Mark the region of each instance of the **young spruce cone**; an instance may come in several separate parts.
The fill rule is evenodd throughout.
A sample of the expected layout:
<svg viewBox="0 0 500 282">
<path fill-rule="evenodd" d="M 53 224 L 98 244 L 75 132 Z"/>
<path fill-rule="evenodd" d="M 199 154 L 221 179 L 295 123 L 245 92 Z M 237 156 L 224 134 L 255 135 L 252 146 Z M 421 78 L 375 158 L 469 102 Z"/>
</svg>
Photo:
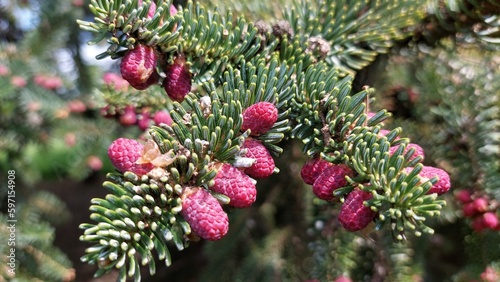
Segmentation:
<svg viewBox="0 0 500 282">
<path fill-rule="evenodd" d="M 169 65 L 164 69 L 165 77 L 163 82 L 163 86 L 167 94 L 172 101 L 182 102 L 187 94 L 190 92 L 192 84 L 191 77 L 188 67 L 184 58 L 182 56 L 177 58 L 176 58 L 173 64 Z"/>
<path fill-rule="evenodd" d="M 318 157 L 311 159 L 305 163 L 301 170 L 301 177 L 306 184 L 312 185 L 322 172 L 327 168 L 333 165 L 333 164 Z"/>
<path fill-rule="evenodd" d="M 243 123 L 241 127 L 241 131 L 251 130 L 251 135 L 256 136 L 260 135 L 267 132 L 274 124 L 277 120 L 278 116 L 278 111 L 275 105 L 269 102 L 259 102 L 254 104 L 247 108 L 243 112 Z"/>
<path fill-rule="evenodd" d="M 274 160 L 271 155 L 267 149 L 263 144 L 256 140 L 252 139 L 246 139 L 244 143 L 242 148 L 247 150 L 245 157 L 256 159 L 252 166 L 245 169 L 244 172 L 253 178 L 259 179 L 268 177 L 273 174 L 275 168 L 275 164 Z"/>
<path fill-rule="evenodd" d="M 138 175 L 144 175 L 154 168 L 154 165 L 150 163 L 139 164 L 135 163 L 141 158 L 144 149 L 144 145 L 133 139 L 119 138 L 112 143 L 108 149 L 108 155 L 112 163 L 118 171 L 123 173 L 127 171 L 131 171 Z"/>
<path fill-rule="evenodd" d="M 213 241 L 221 239 L 227 233 L 229 226 L 229 221 L 227 215 L 216 198 L 211 195 L 208 191 L 202 188 L 186 188 L 186 190 L 182 196 L 182 209 L 180 213 L 189 224 L 195 234 L 204 239 Z"/>
<path fill-rule="evenodd" d="M 226 163 L 225 162 L 218 171 L 214 181 L 214 185 L 210 189 L 218 193 L 223 194 L 230 198 L 229 206 L 240 208 L 245 208 L 251 206 L 255 202 L 257 193 L 255 185 L 250 177 L 231 165 Z"/>
<path fill-rule="evenodd" d="M 434 177 L 438 177 L 438 180 L 430 189 L 427 194 L 431 194 L 436 193 L 439 195 L 446 193 L 451 187 L 450 177 L 447 172 L 442 169 L 430 166 L 424 166 L 418 176 L 421 178 L 421 183 L 425 182 Z M 404 169 L 408 173 L 414 169 L 412 167 L 408 167 Z"/>
<path fill-rule="evenodd" d="M 158 57 L 153 47 L 147 46 L 139 43 L 134 49 L 128 51 L 122 59 L 120 66 L 120 71 L 123 78 L 133 87 L 139 90 L 142 90 L 158 82 L 159 78 L 156 68 Z"/>
<path fill-rule="evenodd" d="M 319 176 L 313 184 L 313 193 L 319 198 L 327 201 L 331 201 L 335 199 L 333 192 L 337 189 L 342 187 L 347 186 L 348 182 L 346 176 L 352 177 L 354 175 L 354 171 L 348 166 L 343 164 L 328 166 Z"/>
<path fill-rule="evenodd" d="M 345 200 L 344 204 L 342 206 L 338 219 L 341 224 L 346 230 L 351 231 L 358 231 L 366 227 L 375 217 L 377 213 L 373 211 L 368 207 L 363 204 L 363 202 L 372 198 L 374 196 L 369 192 L 364 191 L 356 189 L 349 193 Z"/>
</svg>

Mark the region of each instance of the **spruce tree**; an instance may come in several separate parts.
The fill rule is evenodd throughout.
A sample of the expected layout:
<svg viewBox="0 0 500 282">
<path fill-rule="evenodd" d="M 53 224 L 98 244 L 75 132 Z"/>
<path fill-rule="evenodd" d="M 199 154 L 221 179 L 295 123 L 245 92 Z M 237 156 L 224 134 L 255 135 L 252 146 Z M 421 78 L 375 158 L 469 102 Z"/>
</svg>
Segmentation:
<svg viewBox="0 0 500 282">
<path fill-rule="evenodd" d="M 56 229 L 71 220 L 68 206 L 54 194 L 40 188 L 44 182 L 52 181 L 54 186 L 61 180 L 83 181 L 94 175 L 104 166 L 108 171 L 111 167 L 107 160 L 105 147 L 113 138 L 114 122 L 96 119 L 100 112 L 87 100 L 95 82 L 91 75 L 92 67 L 85 66 L 77 51 L 82 45 L 76 39 L 80 30 L 74 21 L 85 13 L 77 4 L 65 1 L 39 1 L 31 3 L 23 1 L 1 1 L 0 6 L 0 168 L 2 174 L 0 187 L 1 253 L 0 281 L 71 281 L 75 279 L 75 269 L 65 251 L 57 247 Z M 12 261 L 7 255 L 15 256 Z M 73 187 L 64 187 L 70 191 Z"/>
<path fill-rule="evenodd" d="M 463 7 L 459 15 L 473 14 L 449 30 L 449 18 L 458 15 L 454 9 L 435 9 L 436 14 L 426 13 L 425 2 L 392 1 L 345 3 L 336 1 L 294 2 L 282 12 L 281 18 L 253 22 L 244 16 L 259 5 L 248 5 L 241 14 L 204 8 L 202 3 L 188 3 L 172 13 L 171 2 L 93 1 L 90 6 L 96 17 L 94 22 L 79 21 L 81 28 L 96 33 L 96 42 L 108 37 L 109 49 L 101 55 L 124 60 L 140 48 L 153 48 L 155 55 L 153 66 L 163 81 L 151 83 L 162 85 L 172 102 L 168 105 L 173 122 L 149 129 L 150 140 L 143 154 L 133 158 L 152 165 L 147 171 L 130 172 L 134 167 L 122 168 L 121 159 L 114 160 L 121 173 L 109 175 L 110 181 L 103 185 L 112 192 L 104 199 L 94 199 L 92 207 L 94 224 L 83 224 L 84 233 L 82 240 L 95 243 L 82 259 L 99 265 L 99 275 L 115 267 L 120 270 L 120 279 L 131 276 L 140 281 L 139 264 L 148 265 L 150 272 L 155 273 L 155 254 L 168 265 L 172 263 L 168 248 L 174 246 L 181 251 L 198 235 L 205 239 L 218 240 L 225 235 L 227 226 L 218 227 L 202 216 L 190 216 L 191 209 L 216 209 L 211 206 L 200 208 L 190 197 L 202 190 L 225 206 L 237 200 L 232 193 L 249 193 L 244 186 L 229 188 L 237 191 L 220 190 L 218 182 L 239 180 L 240 175 L 227 176 L 221 167 L 228 164 L 245 172 L 253 166 L 246 156 L 245 140 L 256 140 L 277 158 L 286 153 L 282 145 L 296 141 L 302 142 L 302 154 L 311 161 L 310 167 L 303 166 L 302 174 L 314 174 L 315 162 L 327 162 L 330 167 L 312 181 L 314 194 L 320 198 L 300 203 L 311 207 L 306 215 L 322 229 L 326 226 L 335 230 L 326 243 L 319 235 L 318 246 L 324 246 L 311 252 L 331 252 L 321 257 L 328 263 L 318 264 L 310 274 L 313 278 L 332 279 L 340 275 L 353 276 L 359 274 L 359 253 L 372 252 L 372 267 L 383 266 L 381 277 L 388 275 L 398 279 L 413 272 L 411 255 L 401 261 L 399 257 L 408 253 L 411 246 L 405 242 L 432 235 L 435 231 L 427 223 L 441 214 L 445 201 L 437 197 L 449 190 L 450 180 L 446 171 L 423 165 L 423 153 L 401 133 L 403 126 L 381 133 L 390 114 L 386 110 L 372 111 L 375 90 L 367 86 L 353 89 L 353 77 L 377 59 L 409 38 L 426 35 L 425 21 L 430 21 L 452 34 L 479 24 L 486 29 L 469 33 L 488 43 L 495 29 L 490 20 L 484 20 L 485 7 Z M 271 279 L 277 275 L 287 276 L 287 272 L 277 273 L 280 268 L 258 255 L 260 247 L 266 255 L 266 240 L 278 240 L 284 245 L 288 236 L 275 225 L 262 240 L 262 246 L 257 245 L 227 279 L 241 276 L 251 280 Z M 246 114 L 263 103 L 271 103 L 277 108 L 278 114 L 271 127 L 264 130 L 259 127 L 267 122 L 267 109 L 260 114 Z M 350 231 L 364 230 L 365 237 L 375 236 L 375 242 L 359 240 Z M 122 73 L 145 73 L 143 68 L 124 69 L 122 61 Z M 174 80 L 169 76 L 172 65 L 180 71 Z M 373 220 L 374 236 L 364 229 Z M 278 257 L 285 257 L 285 249 L 277 247 Z M 332 217 L 339 217 L 342 226 L 332 223 Z M 256 118 L 256 128 L 244 126 Z M 137 66 L 147 59 L 135 57 Z M 190 86 L 179 91 L 185 79 Z M 260 165 L 261 159 L 253 157 L 253 161 Z M 444 116 L 445 108 L 435 114 Z M 359 223 L 362 213 L 366 223 Z M 294 200 L 309 199 L 303 195 Z M 138 83 L 133 76 L 128 82 Z M 204 233 L 217 232 L 216 237 Z M 381 254 L 392 253 L 388 259 Z"/>
<path fill-rule="evenodd" d="M 114 62 L 101 84 L 93 84 L 92 73 L 85 67 L 75 89 L 91 89 L 92 115 L 80 120 L 70 119 L 67 125 L 82 124 L 81 137 L 108 156 L 112 165 L 103 186 L 109 193 L 104 197 L 91 199 L 89 221 L 81 224 L 81 241 L 88 246 L 81 260 L 95 266 L 95 277 L 114 272 L 122 282 L 160 279 L 210 281 L 495 281 L 500 276 L 499 229 L 500 141 L 499 26 L 500 5 L 495 1 L 450 0 L 319 1 L 247 1 L 89 0 L 89 16 L 80 15 L 72 26 L 93 37 L 87 41 L 92 46 L 105 46 L 103 52 L 95 54 L 96 61 L 106 59 Z M 61 165 L 61 172 L 74 177 L 67 165 Z M 66 126 L 56 122 L 53 126 L 65 133 Z M 21 144 L 13 152 L 26 155 Z M 42 102 L 51 99 L 36 93 Z M 98 129 L 110 128 L 105 135 Z"/>
</svg>

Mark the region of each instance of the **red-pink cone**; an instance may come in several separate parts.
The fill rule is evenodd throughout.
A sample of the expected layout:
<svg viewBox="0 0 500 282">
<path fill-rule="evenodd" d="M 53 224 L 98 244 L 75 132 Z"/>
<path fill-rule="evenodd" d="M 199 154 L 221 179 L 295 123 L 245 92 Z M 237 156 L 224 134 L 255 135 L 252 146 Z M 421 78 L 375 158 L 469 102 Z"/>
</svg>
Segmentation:
<svg viewBox="0 0 500 282">
<path fill-rule="evenodd" d="M 158 57 L 153 47 L 147 46 L 139 43 L 134 49 L 128 51 L 122 59 L 120 66 L 120 71 L 123 78 L 133 87 L 139 90 L 142 90 L 158 82 L 159 78 L 156 68 Z"/>
<path fill-rule="evenodd" d="M 273 174 L 275 168 L 275 164 L 274 160 L 271 155 L 267 149 L 264 145 L 258 141 L 253 139 L 246 139 L 242 147 L 242 148 L 247 150 L 245 157 L 251 158 L 256 160 L 251 167 L 245 168 L 244 172 L 250 176 L 254 178 L 259 179 L 268 177 Z"/>
<path fill-rule="evenodd" d="M 372 198 L 372 193 L 356 189 L 349 193 L 345 200 L 344 204 L 342 206 L 338 219 L 341 224 L 346 230 L 351 231 L 358 231 L 366 227 L 376 216 L 376 212 L 373 211 L 368 207 L 363 204 L 363 202 Z"/>
<path fill-rule="evenodd" d="M 346 176 L 352 177 L 354 175 L 354 171 L 348 166 L 343 164 L 328 166 L 320 175 L 313 184 L 313 193 L 319 198 L 327 201 L 331 201 L 335 199 L 333 192 L 337 189 L 348 185 L 348 180 L 347 182 Z"/>
<path fill-rule="evenodd" d="M 250 177 L 231 165 L 226 163 L 224 163 L 219 169 L 214 180 L 214 185 L 209 188 L 218 193 L 223 194 L 230 198 L 229 206 L 232 206 L 238 208 L 243 208 L 251 206 L 255 202 L 257 193 L 255 185 Z"/>
<path fill-rule="evenodd" d="M 277 120 L 278 116 L 278 111 L 275 105 L 269 102 L 259 102 L 254 104 L 247 108 L 243 112 L 243 122 L 241 128 L 242 131 L 251 130 L 251 135 L 256 136 L 260 135 L 268 131 L 274 124 Z"/>
<path fill-rule="evenodd" d="M 142 155 L 144 149 L 144 145 L 133 139 L 119 138 L 112 143 L 108 149 L 108 155 L 112 163 L 118 171 L 123 173 L 127 171 L 131 171 L 138 175 L 143 175 L 147 174 L 150 170 L 154 168 L 153 164 L 149 163 L 141 164 L 136 163 Z"/>
<path fill-rule="evenodd" d="M 193 232 L 203 239 L 210 240 L 212 241 L 221 239 L 227 233 L 229 226 L 229 222 L 227 214 L 225 213 L 220 204 L 208 191 L 202 188 L 189 188 L 182 196 L 182 209 L 180 213 L 190 225 Z"/>
</svg>

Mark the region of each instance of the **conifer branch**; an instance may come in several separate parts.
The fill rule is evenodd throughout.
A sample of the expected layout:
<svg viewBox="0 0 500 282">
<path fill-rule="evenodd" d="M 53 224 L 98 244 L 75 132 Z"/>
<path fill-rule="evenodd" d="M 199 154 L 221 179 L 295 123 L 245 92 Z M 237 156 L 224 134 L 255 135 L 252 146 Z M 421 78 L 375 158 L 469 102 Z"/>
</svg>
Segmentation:
<svg viewBox="0 0 500 282">
<path fill-rule="evenodd" d="M 325 60 L 330 66 L 339 68 L 342 73 L 352 74 L 365 67 L 374 60 L 378 54 L 385 53 L 393 46 L 394 42 L 411 35 L 415 26 L 424 16 L 421 3 L 416 5 L 415 1 L 358 1 L 356 2 L 327 0 L 329 1 L 296 1 L 292 9 L 285 12 L 285 19 L 288 20 L 297 37 L 300 38 L 302 46 L 311 44 L 311 39 L 316 36 L 327 42 L 331 46 Z"/>
<path fill-rule="evenodd" d="M 67 208 L 62 201 L 58 199 L 53 195 L 47 192 L 38 192 L 32 194 L 26 201 L 16 207 L 17 214 L 15 228 L 17 228 L 15 244 L 6 244 L 0 248 L 0 250 L 7 254 L 11 248 L 16 248 L 16 260 L 19 261 L 19 266 L 14 273 L 6 271 L 7 269 L 0 271 L 0 279 L 4 279 L 7 281 L 13 279 L 24 279 L 27 281 L 40 280 L 44 281 L 51 280 L 73 280 L 75 276 L 75 271 L 71 266 L 71 262 L 61 250 L 54 247 L 53 243 L 55 236 L 55 232 L 52 223 L 59 223 L 65 219 L 64 215 Z M 5 214 L 0 214 L 0 218 L 4 223 L 0 224 L 1 230 L 1 236 L 4 238 L 9 238 L 9 228 L 12 228 L 12 224 L 8 225 L 9 217 Z M 5 264 L 9 263 L 9 259 L 6 254 L 1 260 Z M 56 218 L 56 213 L 61 218 Z"/>
<path fill-rule="evenodd" d="M 431 26 L 430 33 L 439 32 L 440 28 L 452 34 L 457 32 L 465 34 L 464 38 L 470 36 L 479 39 L 478 41 L 483 43 L 483 46 L 487 48 L 497 48 L 500 43 L 500 21 L 498 14 L 500 11 L 500 5 L 497 1 L 449 0 L 441 0 L 433 2 L 429 6 L 429 15 L 433 16 L 438 26 Z"/>
<path fill-rule="evenodd" d="M 474 61 L 466 59 L 477 55 L 461 49 L 456 55 L 448 51 L 444 51 L 433 55 L 433 60 L 425 63 L 426 68 L 430 71 L 440 72 L 444 79 L 434 80 L 422 73 L 418 78 L 427 87 L 435 87 L 442 90 L 437 93 L 442 103 L 432 109 L 432 113 L 443 120 L 446 131 L 435 137 L 437 143 L 449 149 L 445 156 L 461 173 L 457 177 L 457 182 L 462 183 L 464 189 L 473 187 L 477 192 L 492 195 L 498 200 L 500 199 L 496 183 L 500 180 L 500 165 L 497 160 L 500 153 L 500 143 L 497 138 L 500 134 L 500 127 L 498 123 L 499 113 L 498 107 L 500 85 L 497 80 L 500 74 L 496 67 L 498 58 L 494 52 L 483 52 L 484 61 Z M 451 150 L 460 146 L 468 149 L 465 153 Z M 447 91 L 452 92 L 454 97 L 450 97 Z M 487 89 L 477 91 L 486 85 Z"/>
<path fill-rule="evenodd" d="M 386 52 L 393 42 L 409 34 L 408 28 L 419 18 L 417 10 L 410 9 L 412 16 L 405 19 L 398 13 L 393 17 L 388 10 L 408 8 L 408 2 L 375 2 L 336 6 L 334 2 L 302 3 L 297 17 L 292 10 L 289 15 L 294 31 L 307 36 L 320 36 L 345 50 L 331 52 L 323 58 L 315 56 L 304 39 L 287 30 L 261 44 L 261 38 L 253 24 L 241 18 L 233 20 L 230 13 L 224 15 L 207 11 L 199 4 L 190 3 L 182 12 L 171 15 L 165 12 L 170 3 L 158 1 L 154 15 L 145 15 L 154 2 L 146 1 L 137 7 L 135 1 L 119 2 L 94 0 L 93 4 L 97 24 L 80 22 L 83 28 L 93 27 L 98 34 L 111 32 L 111 54 L 120 57 L 118 46 L 129 48 L 137 42 L 152 48 L 161 55 L 159 66 L 163 69 L 173 61 L 180 74 L 192 74 L 196 87 L 187 89 L 181 97 L 171 98 L 170 111 L 173 123 L 150 127 L 149 139 L 141 152 L 116 152 L 119 158 L 122 154 L 139 154 L 139 158 L 130 164 L 115 165 L 121 173 L 109 174 L 104 186 L 111 192 L 103 199 L 92 199 L 91 219 L 98 223 L 80 225 L 84 231 L 81 240 L 93 243 L 82 260 L 99 265 L 98 276 L 115 268 L 120 269 L 120 281 L 128 276 L 140 281 L 139 265 L 148 266 L 151 273 L 155 272 L 154 256 L 164 260 L 167 266 L 171 263 L 168 248 L 172 243 L 180 251 L 199 235 L 192 231 L 202 225 L 183 213 L 190 210 L 185 204 L 188 197 L 203 195 L 217 199 L 216 206 L 225 214 L 221 207 L 234 204 L 234 193 L 222 193 L 216 183 L 227 167 L 239 166 L 244 171 L 259 159 L 245 157 L 249 150 L 245 145 L 249 139 L 277 157 L 283 150 L 279 144 L 288 137 L 301 140 L 304 145 L 303 152 L 311 158 L 319 158 L 333 165 L 339 165 L 353 173 L 341 178 L 348 183 L 328 195 L 347 202 L 347 194 L 368 193 L 371 198 L 358 203 L 371 213 L 378 229 L 387 224 L 395 241 L 405 241 L 407 232 L 412 231 L 417 235 L 434 232 L 424 222 L 426 218 L 438 215 L 445 201 L 436 200 L 437 194 L 429 194 L 438 177 L 428 179 L 420 175 L 423 166 L 414 149 L 409 149 L 409 139 L 399 138 L 400 128 L 381 135 L 381 122 L 390 115 L 382 110 L 368 117 L 367 104 L 374 89 L 368 88 L 352 94 L 352 76 L 345 74 L 363 68 L 379 53 Z M 243 128 L 247 110 L 258 104 L 271 106 L 278 113 L 263 133 L 253 128 Z M 387 16 L 395 22 L 384 24 L 375 24 L 381 16 Z M 247 174 L 242 174 L 245 181 L 242 186 L 255 187 Z M 147 165 L 147 172 L 131 172 L 138 165 Z M 337 21 L 316 22 L 323 17 L 335 17 Z M 386 34 L 374 35 L 375 28 L 381 28 Z M 144 99 L 137 92 L 138 105 Z M 254 115 L 250 119 L 268 118 Z M 342 58 L 340 64 L 331 58 Z M 124 29 L 129 22 L 133 27 Z M 273 165 L 271 173 L 278 171 Z M 273 162 L 270 156 L 265 162 Z"/>
<path fill-rule="evenodd" d="M 168 247 L 173 244 L 180 251 L 189 245 L 186 235 L 191 234 L 191 229 L 182 217 L 178 215 L 181 209 L 181 202 L 178 194 L 180 186 L 176 185 L 172 187 L 169 183 L 169 178 L 160 174 L 158 179 L 152 179 L 145 176 L 141 177 L 129 172 L 123 175 L 113 174 L 108 175 L 109 180 L 102 185 L 113 194 L 108 194 L 105 199 L 93 199 L 90 209 L 93 213 L 89 217 L 99 224 L 81 224 L 80 228 L 85 230 L 81 239 L 94 244 L 94 246 L 88 248 L 81 260 L 100 266 L 95 276 L 100 276 L 116 268 L 120 270 L 119 280 L 124 282 L 127 276 L 134 277 L 134 281 L 140 281 L 140 274 L 139 265 L 148 266 L 150 273 L 154 274 L 156 270 L 155 257 L 165 262 L 166 267 L 171 264 L 171 257 Z M 152 254 L 155 249 L 156 255 Z"/>
</svg>

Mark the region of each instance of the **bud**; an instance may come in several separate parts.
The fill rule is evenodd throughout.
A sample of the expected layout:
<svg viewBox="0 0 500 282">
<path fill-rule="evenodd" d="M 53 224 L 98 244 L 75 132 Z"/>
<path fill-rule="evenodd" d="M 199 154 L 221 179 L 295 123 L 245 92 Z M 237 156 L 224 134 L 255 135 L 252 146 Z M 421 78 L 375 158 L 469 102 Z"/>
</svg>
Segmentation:
<svg viewBox="0 0 500 282">
<path fill-rule="evenodd" d="M 200 237 L 207 240 L 218 240 L 225 236 L 229 227 L 229 222 L 228 217 L 215 197 L 214 197 L 206 190 L 202 188 L 187 188 L 181 197 L 182 199 L 182 209 L 180 213 L 189 224 L 194 233 Z"/>
<path fill-rule="evenodd" d="M 120 124 L 127 126 L 135 125 L 137 121 L 137 115 L 134 107 L 129 105 L 124 109 L 124 113 L 119 117 Z"/>
<path fill-rule="evenodd" d="M 153 47 L 147 46 L 139 43 L 134 49 L 128 51 L 122 59 L 120 66 L 120 71 L 123 78 L 130 83 L 131 86 L 139 90 L 142 90 L 158 82 L 159 78 L 156 68 L 158 58 Z"/>
<path fill-rule="evenodd" d="M 192 84 L 191 77 L 185 58 L 181 56 L 175 59 L 173 64 L 169 65 L 164 69 L 165 77 L 163 82 L 163 86 L 167 94 L 172 101 L 182 102 L 187 94 L 190 92 Z"/>
</svg>

